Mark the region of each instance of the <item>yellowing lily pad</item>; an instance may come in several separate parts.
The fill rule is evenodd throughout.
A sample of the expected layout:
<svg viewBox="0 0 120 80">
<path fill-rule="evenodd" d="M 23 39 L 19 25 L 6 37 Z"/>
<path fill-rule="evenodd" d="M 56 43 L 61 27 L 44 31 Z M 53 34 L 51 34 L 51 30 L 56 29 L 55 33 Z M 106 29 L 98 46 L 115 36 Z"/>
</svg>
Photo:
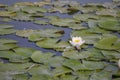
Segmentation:
<svg viewBox="0 0 120 80">
<path fill-rule="evenodd" d="M 16 15 L 16 13 L 12 11 L 0 11 L 0 17 L 15 17 Z"/>
</svg>

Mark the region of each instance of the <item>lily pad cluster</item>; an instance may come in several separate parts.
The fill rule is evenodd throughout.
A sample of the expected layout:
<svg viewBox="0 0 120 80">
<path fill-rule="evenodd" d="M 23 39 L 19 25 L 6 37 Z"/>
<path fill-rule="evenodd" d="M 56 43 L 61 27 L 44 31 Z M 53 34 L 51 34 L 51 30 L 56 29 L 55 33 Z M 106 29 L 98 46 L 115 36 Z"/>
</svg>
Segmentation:
<svg viewBox="0 0 120 80">
<path fill-rule="evenodd" d="M 0 4 L 0 8 L 3 8 L 0 12 L 0 19 L 3 23 L 7 21 L 9 22 L 5 24 L 0 24 L 0 37 L 8 35 L 15 35 L 27 40 L 35 43 L 37 47 L 43 48 L 47 50 L 53 50 L 58 51 L 62 54 L 59 56 L 57 56 L 56 53 L 50 52 L 44 52 L 41 50 L 37 50 L 33 48 L 21 47 L 16 44 L 19 43 L 15 40 L 7 38 L 0 38 L 0 76 L 1 80 L 120 80 L 120 71 L 118 67 L 118 61 L 120 58 L 120 11 L 119 7 L 120 1 L 118 0 L 113 0 L 113 2 L 99 3 L 90 3 L 82 4 L 74 0 L 62 0 L 54 1 L 46 0 L 39 2 L 19 2 L 14 4 L 10 6 L 2 4 Z M 60 38 L 66 34 L 65 30 L 60 28 L 66 28 L 72 30 L 72 32 L 68 34 L 72 36 L 76 36 L 81 37 L 85 40 L 85 44 L 81 46 L 81 50 L 76 50 L 69 42 L 70 38 L 65 41 Z M 23 22 L 30 22 L 36 25 L 40 26 L 47 25 L 51 25 L 55 28 L 37 29 L 28 29 L 26 28 L 22 30 L 18 30 L 14 29 L 14 26 L 9 24 L 12 20 Z M 49 13 L 50 14 L 58 13 L 62 15 L 68 14 L 72 18 L 64 18 L 59 16 L 49 15 L 45 15 Z"/>
</svg>

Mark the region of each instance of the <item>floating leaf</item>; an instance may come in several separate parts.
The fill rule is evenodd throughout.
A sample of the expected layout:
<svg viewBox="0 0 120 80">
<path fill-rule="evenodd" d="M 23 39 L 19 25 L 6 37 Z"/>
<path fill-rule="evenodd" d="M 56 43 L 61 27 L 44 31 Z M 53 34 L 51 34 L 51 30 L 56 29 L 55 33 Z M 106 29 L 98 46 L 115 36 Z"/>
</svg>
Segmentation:
<svg viewBox="0 0 120 80">
<path fill-rule="evenodd" d="M 99 27 L 103 28 L 107 30 L 118 31 L 120 31 L 119 25 L 120 25 L 118 20 L 103 20 L 99 22 Z"/>
<path fill-rule="evenodd" d="M 89 52 L 88 51 L 78 52 L 74 50 L 66 50 L 68 51 L 64 51 L 62 54 L 63 57 L 66 57 L 72 59 L 82 59 L 87 58 L 93 55 Z"/>
<path fill-rule="evenodd" d="M 6 24 L 0 24 L 0 29 L 2 29 L 13 28 L 14 26 Z"/>
<path fill-rule="evenodd" d="M 102 16 L 111 16 L 116 17 L 117 16 L 116 12 L 117 14 L 117 11 L 113 9 L 102 9 L 101 11 L 97 11 L 96 14 Z"/>
<path fill-rule="evenodd" d="M 58 39 L 46 38 L 48 39 L 46 39 L 36 42 L 37 46 L 44 48 L 55 49 L 56 50 L 57 49 L 61 49 L 62 52 L 66 47 L 70 46 L 69 45 L 68 42 L 62 41 L 59 42 Z"/>
<path fill-rule="evenodd" d="M 29 58 L 30 58 L 33 53 L 35 50 L 31 48 L 22 47 L 24 48 L 19 47 L 14 49 L 13 49 L 16 54 L 24 57 L 24 59 Z"/>
<path fill-rule="evenodd" d="M 37 51 L 33 53 L 31 57 L 33 61 L 41 63 L 45 63 L 49 61 L 50 57 L 51 59 L 53 55 L 52 53 L 48 53 L 44 54 L 40 51 Z"/>
<path fill-rule="evenodd" d="M 0 41 L 1 44 L 6 44 L 13 43 L 17 43 L 17 41 L 12 39 L 1 38 Z"/>
<path fill-rule="evenodd" d="M 37 64 L 34 64 L 28 68 L 28 72 L 32 75 L 43 75 L 52 76 L 52 75 L 51 71 L 50 66 Z"/>
<path fill-rule="evenodd" d="M 15 17 L 16 15 L 16 13 L 11 11 L 0 11 L 0 17 Z"/>
<path fill-rule="evenodd" d="M 17 31 L 14 29 L 0 29 L 0 35 L 3 35 L 15 33 Z"/>
<path fill-rule="evenodd" d="M 36 6 L 26 6 L 22 8 L 22 12 L 23 11 L 30 13 L 35 13 L 40 12 L 44 13 L 48 11 L 44 8 Z"/>
<path fill-rule="evenodd" d="M 70 68 L 75 71 L 79 70 L 81 68 L 82 62 L 81 64 L 79 60 L 70 59 L 66 59 L 63 63 L 63 65 L 69 68 Z"/>
<path fill-rule="evenodd" d="M 45 21 L 41 20 L 35 20 L 34 23 L 37 24 L 45 25 L 49 23 L 48 22 L 44 20 Z"/>
<path fill-rule="evenodd" d="M 77 78 L 77 76 L 67 75 L 63 76 L 59 79 L 64 80 L 76 80 Z"/>
<path fill-rule="evenodd" d="M 86 20 L 91 19 L 95 20 L 99 19 L 99 17 L 95 15 L 90 14 L 92 15 L 88 14 L 77 14 L 73 16 L 74 19 L 82 21 L 88 21 Z"/>
<path fill-rule="evenodd" d="M 53 25 L 62 26 L 66 27 L 69 26 L 70 23 L 80 22 L 77 20 L 75 20 L 71 18 L 63 18 L 55 17 L 51 17 L 51 20 L 49 22 Z"/>
<path fill-rule="evenodd" d="M 69 59 L 67 60 L 65 60 L 63 64 L 65 66 L 70 68 L 75 71 L 80 70 L 93 70 L 100 69 L 104 68 L 104 63 L 100 62 L 88 61 L 82 61 L 82 64 L 79 60 Z"/>
<path fill-rule="evenodd" d="M 96 47 L 96 48 L 110 50 L 115 50 L 120 49 L 120 43 L 117 37 L 106 37 L 102 39 L 93 45 Z"/>
<path fill-rule="evenodd" d="M 120 0 L 113 0 L 111 1 L 118 2 L 120 1 Z"/>
<path fill-rule="evenodd" d="M 90 78 L 90 80 L 111 80 L 112 77 L 110 72 L 102 71 L 101 72 L 97 72 L 93 73 L 93 74 Z"/>
<path fill-rule="evenodd" d="M 41 80 L 39 79 L 44 80 L 54 80 L 51 76 L 45 75 L 34 75 L 28 80 Z"/>
<path fill-rule="evenodd" d="M 85 80 L 89 80 L 89 75 L 90 77 L 93 73 L 93 71 L 77 71 L 76 74 L 78 77 L 78 79 Z"/>
<path fill-rule="evenodd" d="M 16 16 L 11 18 L 15 20 L 26 21 L 33 21 L 34 19 L 31 14 L 27 14 L 27 13 L 21 11 L 17 11 L 16 14 Z"/>
<path fill-rule="evenodd" d="M 71 73 L 73 71 L 65 67 L 56 67 L 52 72 L 54 76 L 55 77 L 67 74 L 67 73 Z"/>
<path fill-rule="evenodd" d="M 118 60 L 120 56 L 120 54 L 118 52 L 114 51 L 102 51 L 102 53 L 106 58 L 107 59 L 111 59 L 109 60 L 116 59 Z"/>
<path fill-rule="evenodd" d="M 86 44 L 93 44 L 98 41 L 101 37 L 101 35 L 97 34 L 93 33 L 95 32 L 90 32 L 89 29 L 87 30 L 80 30 L 76 31 L 74 30 L 71 35 L 74 36 L 80 36 L 84 39 Z"/>
<path fill-rule="evenodd" d="M 13 76 L 13 80 L 27 80 L 28 79 L 28 75 L 26 74 L 17 74 Z"/>
<path fill-rule="evenodd" d="M 23 37 L 27 37 L 31 35 L 32 33 L 33 35 L 34 30 L 30 29 L 26 30 L 17 30 L 16 35 Z"/>
<path fill-rule="evenodd" d="M 4 4 L 0 4 L 0 8 L 3 8 L 8 6 Z"/>
</svg>

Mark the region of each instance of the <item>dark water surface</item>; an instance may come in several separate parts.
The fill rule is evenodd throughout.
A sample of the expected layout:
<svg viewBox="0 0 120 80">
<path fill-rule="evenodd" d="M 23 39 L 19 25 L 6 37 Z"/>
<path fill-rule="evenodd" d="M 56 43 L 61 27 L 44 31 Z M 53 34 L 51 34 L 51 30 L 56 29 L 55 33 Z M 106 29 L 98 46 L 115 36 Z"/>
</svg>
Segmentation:
<svg viewBox="0 0 120 80">
<path fill-rule="evenodd" d="M 10 35 L 0 36 L 0 38 L 8 38 L 13 39 L 18 41 L 18 45 L 20 46 L 33 48 L 39 50 L 43 51 L 44 52 L 48 52 L 46 51 L 56 53 L 58 56 L 60 53 L 61 52 L 57 52 L 53 50 L 44 49 L 36 46 L 37 45 L 33 42 L 29 42 L 28 39 L 17 36 L 14 34 Z M 51 28 L 55 28 L 54 26 L 50 25 L 38 25 L 31 22 L 22 22 L 16 21 L 13 21 L 9 22 L 0 22 L 0 24 L 9 24 L 13 25 L 15 29 L 21 29 L 19 30 L 28 29 L 36 29 L 34 30 L 38 29 Z M 8 5 L 10 5 L 14 4 L 18 2 L 38 2 L 43 0 L 0 0 L 0 3 Z M 70 38 L 70 34 L 72 30 L 68 28 L 66 28 L 56 27 L 58 28 L 65 31 L 65 33 L 60 39 L 65 41 L 69 39 Z M 75 0 L 83 4 L 90 2 L 101 2 L 99 3 L 108 2 L 112 2 L 112 0 Z M 52 13 L 47 13 L 44 15 L 53 15 L 58 16 L 64 18 L 72 18 L 72 16 L 67 14 L 61 14 L 58 12 L 54 13 L 50 14 Z M 54 1 L 56 0 L 51 0 Z"/>
</svg>

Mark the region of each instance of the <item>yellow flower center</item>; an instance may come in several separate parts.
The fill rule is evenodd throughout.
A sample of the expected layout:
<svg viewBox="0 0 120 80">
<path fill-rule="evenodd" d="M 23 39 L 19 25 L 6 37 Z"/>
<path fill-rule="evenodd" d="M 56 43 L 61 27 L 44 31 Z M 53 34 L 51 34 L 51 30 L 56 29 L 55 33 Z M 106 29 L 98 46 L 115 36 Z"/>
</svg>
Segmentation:
<svg viewBox="0 0 120 80">
<path fill-rule="evenodd" d="M 79 41 L 81 40 L 78 39 L 74 40 L 74 42 L 81 42 Z"/>
</svg>

